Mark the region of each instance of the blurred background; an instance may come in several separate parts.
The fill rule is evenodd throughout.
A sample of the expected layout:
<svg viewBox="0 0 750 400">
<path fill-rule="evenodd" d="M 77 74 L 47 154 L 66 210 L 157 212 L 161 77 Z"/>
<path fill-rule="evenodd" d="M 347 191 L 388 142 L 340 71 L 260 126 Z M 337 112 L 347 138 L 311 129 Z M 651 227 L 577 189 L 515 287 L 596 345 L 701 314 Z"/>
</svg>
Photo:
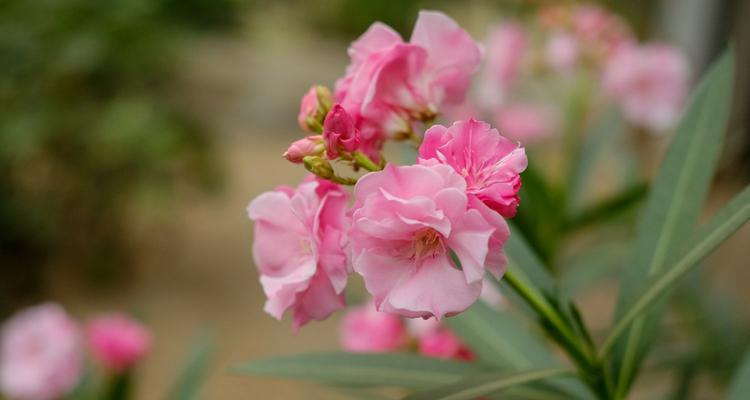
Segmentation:
<svg viewBox="0 0 750 400">
<path fill-rule="evenodd" d="M 283 183 L 296 184 L 305 174 L 303 169 L 284 161 L 280 156 L 291 141 L 303 135 L 295 123 L 300 98 L 313 82 L 332 86 L 348 64 L 347 46 L 375 20 L 386 22 L 408 39 L 419 8 L 443 9 L 480 41 L 494 21 L 510 18 L 526 18 L 551 1 L 503 1 L 331 0 L 311 1 L 169 0 L 19 0 L 0 3 L 0 320 L 19 308 L 46 300 L 59 301 L 78 317 L 109 310 L 125 310 L 140 316 L 155 333 L 155 349 L 140 372 L 137 399 L 163 398 L 195 336 L 205 332 L 216 341 L 216 352 L 204 384 L 203 398 L 330 399 L 331 393 L 312 385 L 232 375 L 227 369 L 235 363 L 262 356 L 337 348 L 337 318 L 310 325 L 294 336 L 288 321 L 278 322 L 262 312 L 264 298 L 251 257 L 252 226 L 245 216 L 245 206 L 252 198 Z M 682 48 L 689 60 L 694 79 L 729 42 L 735 47 L 738 60 L 733 110 L 724 153 L 706 213 L 710 214 L 750 180 L 750 28 L 750 3 L 742 0 L 611 0 L 598 3 L 623 16 L 639 38 L 665 40 Z M 674 302 L 696 310 L 705 306 L 708 317 L 721 320 L 716 326 L 735 335 L 737 341 L 701 348 L 699 362 L 719 369 L 732 364 L 750 342 L 747 331 L 750 229 L 745 227 L 705 263 L 710 266 Z M 615 299 L 613 281 L 605 279 L 577 295 L 595 330 L 608 328 Z M 693 399 L 715 398 L 714 377 L 702 378 L 698 370 Z M 656 168 L 669 136 L 665 136 L 643 146 Z M 663 378 L 639 381 L 640 393 L 658 396 Z M 695 291 L 711 293 L 711 304 L 693 304 Z"/>
</svg>

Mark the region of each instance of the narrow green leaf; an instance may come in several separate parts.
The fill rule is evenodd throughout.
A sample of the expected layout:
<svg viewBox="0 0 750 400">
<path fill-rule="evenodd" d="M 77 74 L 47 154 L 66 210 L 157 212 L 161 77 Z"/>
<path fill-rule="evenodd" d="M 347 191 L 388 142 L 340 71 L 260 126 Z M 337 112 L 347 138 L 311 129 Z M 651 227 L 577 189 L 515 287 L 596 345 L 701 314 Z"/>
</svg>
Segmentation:
<svg viewBox="0 0 750 400">
<path fill-rule="evenodd" d="M 637 183 L 627 188 L 612 197 L 595 204 L 584 210 L 570 217 L 566 222 L 564 228 L 567 231 L 573 231 L 588 227 L 595 224 L 600 224 L 605 221 L 613 219 L 626 213 L 634 209 L 636 205 L 643 200 L 647 193 L 648 189 L 648 185 L 641 183 Z"/>
<path fill-rule="evenodd" d="M 166 398 L 172 400 L 191 400 L 197 398 L 202 382 L 203 378 L 206 374 L 209 361 L 214 351 L 214 344 L 212 339 L 207 336 L 203 336 L 195 340 L 190 354 L 170 393 Z"/>
<path fill-rule="evenodd" d="M 468 310 L 454 317 L 444 319 L 445 323 L 466 343 L 470 346 L 481 362 L 494 367 L 503 367 L 515 370 L 521 370 L 550 365 L 555 362 L 554 357 L 545 345 L 526 329 L 520 320 L 505 312 L 501 313 L 496 312 L 483 302 L 479 300 Z"/>
<path fill-rule="evenodd" d="M 619 112 L 615 109 L 610 109 L 597 121 L 593 125 L 582 142 L 573 166 L 571 170 L 571 174 L 568 180 L 567 190 L 568 202 L 568 212 L 572 214 L 581 211 L 591 171 L 595 170 L 594 166 L 602 154 L 605 147 L 611 142 L 613 138 L 624 130 L 624 124 Z"/>
<path fill-rule="evenodd" d="M 523 275 L 528 278 L 529 282 L 542 291 L 546 293 L 555 293 L 555 282 L 554 278 L 536 255 L 522 234 L 517 227 L 510 223 L 511 234 L 505 245 L 504 250 L 510 264 L 523 271 Z"/>
<path fill-rule="evenodd" d="M 726 399 L 729 400 L 746 400 L 750 391 L 750 352 L 747 352 L 733 377 L 729 387 Z"/>
<path fill-rule="evenodd" d="M 427 358 L 408 354 L 359 354 L 339 352 L 287 356 L 256 360 L 238 366 L 233 369 L 239 373 L 316 381 L 324 383 L 352 386 L 423 388 L 457 381 L 467 375 L 479 373 L 483 370 L 476 366 L 468 363 Z"/>
<path fill-rule="evenodd" d="M 556 377 L 568 374 L 572 374 L 572 371 L 565 369 L 546 369 L 544 370 L 536 370 L 521 372 L 510 374 L 487 374 L 471 377 L 460 381 L 456 383 L 443 386 L 414 393 L 404 398 L 404 400 L 471 400 L 481 396 L 491 394 L 517 386 L 534 382 L 549 378 Z"/>
<path fill-rule="evenodd" d="M 728 114 L 731 94 L 734 61 L 731 51 L 727 51 L 714 65 L 699 85 L 683 115 L 678 131 L 652 187 L 647 205 L 640 217 L 636 232 L 636 240 L 622 282 L 615 320 L 619 324 L 635 302 L 640 301 L 645 284 L 666 269 L 669 254 L 688 237 L 697 220 L 710 184 L 714 167 L 720 151 Z M 613 364 L 616 379 L 616 398 L 624 397 L 655 333 L 664 303 L 639 319 L 618 343 Z"/>
<path fill-rule="evenodd" d="M 655 304 L 657 300 L 676 284 L 678 280 L 686 275 L 717 247 L 747 222 L 750 218 L 750 185 L 737 195 L 704 226 L 697 230 L 692 239 L 685 245 L 674 259 L 673 267 L 652 281 L 648 287 L 639 295 L 638 299 L 618 321 L 611 333 L 600 349 L 600 357 L 606 356 L 616 342 L 634 321 L 637 321 L 639 316 Z"/>
</svg>

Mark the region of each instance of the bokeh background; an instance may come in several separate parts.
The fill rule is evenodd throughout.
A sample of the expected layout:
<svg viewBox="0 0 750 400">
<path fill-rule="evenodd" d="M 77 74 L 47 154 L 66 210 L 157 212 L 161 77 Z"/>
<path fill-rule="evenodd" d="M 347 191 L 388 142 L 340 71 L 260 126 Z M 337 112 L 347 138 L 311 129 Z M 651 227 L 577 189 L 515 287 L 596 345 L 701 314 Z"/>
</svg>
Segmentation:
<svg viewBox="0 0 750 400">
<path fill-rule="evenodd" d="M 155 332 L 155 348 L 138 375 L 137 399 L 162 399 L 197 336 L 212 337 L 215 350 L 203 386 L 203 398 L 330 399 L 337 395 L 311 384 L 233 375 L 228 369 L 235 363 L 263 356 L 337 348 L 337 316 L 292 334 L 288 321 L 278 322 L 262 312 L 264 298 L 251 257 L 252 227 L 243 210 L 251 198 L 280 184 L 298 182 L 306 173 L 279 157 L 290 141 L 302 135 L 295 122 L 300 97 L 312 83 L 332 85 L 348 62 L 346 46 L 376 20 L 384 21 L 408 37 L 419 8 L 443 9 L 479 40 L 494 20 L 527 15 L 548 1 L 508 1 L 324 0 L 319 1 L 161 0 L 19 0 L 0 3 L 0 320 L 23 306 L 46 300 L 59 301 L 80 318 L 102 311 L 125 310 L 140 316 Z M 739 0 L 615 0 L 599 2 L 627 19 L 639 37 L 663 39 L 679 46 L 688 55 L 695 78 L 729 42 L 736 48 L 738 61 L 733 110 L 726 146 L 706 214 L 710 213 L 750 180 L 750 23 L 750 2 Z M 750 315 L 746 307 L 750 282 L 750 228 L 746 227 L 714 254 L 691 290 L 710 292 L 717 303 L 734 305 L 729 315 L 739 342 L 706 351 L 724 362 L 723 354 L 742 353 L 750 337 L 742 335 Z M 607 329 L 616 294 L 613 280 L 605 280 L 580 295 L 581 306 L 595 329 Z M 634 398 L 659 398 L 660 388 L 678 377 L 656 375 L 641 382 Z M 698 376 L 693 399 L 716 398 L 715 384 Z M 668 137 L 645 150 L 658 161 Z"/>
</svg>

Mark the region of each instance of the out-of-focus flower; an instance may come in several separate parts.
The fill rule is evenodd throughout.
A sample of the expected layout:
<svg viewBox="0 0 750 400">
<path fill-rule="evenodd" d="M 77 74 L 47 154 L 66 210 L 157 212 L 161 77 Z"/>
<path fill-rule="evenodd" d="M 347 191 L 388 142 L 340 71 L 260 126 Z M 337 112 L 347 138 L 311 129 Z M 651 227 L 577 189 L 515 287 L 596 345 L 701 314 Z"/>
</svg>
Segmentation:
<svg viewBox="0 0 750 400">
<path fill-rule="evenodd" d="M 335 104 L 324 120 L 323 133 L 323 137 L 325 142 L 326 154 L 329 159 L 334 159 L 339 157 L 341 151 L 347 152 L 351 152 L 358 149 L 359 143 L 359 131 L 355 126 L 352 118 L 340 104 Z"/>
<path fill-rule="evenodd" d="M 474 360 L 474 355 L 470 349 L 462 343 L 458 337 L 451 331 L 446 329 L 439 329 L 422 336 L 418 341 L 418 345 L 419 353 L 425 356 L 444 359 L 455 359 L 469 361 Z"/>
<path fill-rule="evenodd" d="M 300 110 L 298 116 L 298 123 L 301 128 L 310 132 L 320 132 L 324 118 L 332 106 L 332 95 L 329 89 L 324 86 L 314 84 L 302 98 L 300 106 Z"/>
<path fill-rule="evenodd" d="M 296 188 L 283 187 L 271 192 L 263 193 L 251 202 L 247 209 L 249 218 L 255 222 L 255 234 L 253 246 L 253 257 L 261 275 L 260 280 L 268 300 L 265 305 L 265 311 L 279 320 L 285 311 L 291 309 L 293 313 L 293 330 L 297 330 L 311 320 L 323 320 L 333 312 L 345 306 L 343 291 L 347 283 L 348 265 L 345 250 L 347 238 L 346 233 L 349 223 L 346 216 L 347 194 L 340 186 L 313 179 L 304 182 Z"/>
<path fill-rule="evenodd" d="M 579 46 L 576 38 L 569 34 L 565 33 L 555 33 L 547 41 L 545 49 L 545 57 L 548 64 L 557 71 L 566 73 L 571 71 L 575 66 L 578 60 L 579 52 Z"/>
<path fill-rule="evenodd" d="M 534 143 L 549 137 L 554 133 L 557 124 L 553 115 L 552 111 L 542 106 L 529 103 L 512 103 L 499 108 L 495 113 L 495 122 L 500 132 L 507 137 L 519 142 L 526 144 Z"/>
<path fill-rule="evenodd" d="M 427 319 L 411 319 L 407 321 L 408 330 L 416 339 L 419 353 L 425 356 L 430 357 L 446 359 L 455 359 L 467 361 L 473 360 L 474 356 L 470 348 L 466 345 L 451 331 L 434 318 Z"/>
<path fill-rule="evenodd" d="M 477 69 L 480 61 L 479 47 L 468 34 L 451 19 L 440 12 L 421 11 L 409 43 L 404 42 L 398 34 L 389 27 L 381 23 L 375 23 L 357 40 L 349 48 L 351 62 L 344 77 L 336 83 L 336 100 L 355 118 L 355 123 L 362 133 L 362 142 L 382 143 L 382 137 L 392 137 L 397 138 L 411 135 L 413 120 L 427 121 L 434 118 L 444 105 L 458 104 L 463 101 L 471 76 Z"/>
<path fill-rule="evenodd" d="M 137 321 L 124 314 L 115 313 L 99 316 L 88 322 L 86 329 L 88 343 L 94 357 L 98 361 L 109 371 L 113 373 L 121 373 L 131 368 L 137 363 L 149 352 L 152 341 L 151 333 L 147 328 Z"/>
<path fill-rule="evenodd" d="M 323 142 L 323 137 L 320 135 L 311 135 L 293 142 L 282 156 L 289 161 L 298 164 L 303 162 L 305 156 L 310 156 L 321 155 L 324 149 Z"/>
<path fill-rule="evenodd" d="M 623 47 L 609 59 L 604 73 L 603 84 L 608 94 L 618 102 L 626 119 L 633 124 L 657 132 L 667 130 L 674 126 L 678 119 L 687 92 L 688 76 L 688 65 L 683 53 L 674 47 L 662 44 L 648 44 L 640 46 L 633 45 Z"/>
<path fill-rule="evenodd" d="M 527 160 L 524 149 L 517 144 L 502 136 L 486 122 L 471 119 L 456 122 L 450 127 L 435 125 L 426 131 L 424 140 L 419 149 L 419 163 L 431 163 L 438 162 L 450 166 L 465 179 L 467 186 L 467 193 L 478 198 L 488 206 L 505 217 L 511 217 L 515 215 L 519 200 L 517 194 L 521 184 L 520 174 L 527 167 Z"/>
<path fill-rule="evenodd" d="M 505 22 L 491 29 L 486 42 L 486 59 L 482 75 L 482 81 L 478 88 L 478 102 L 484 109 L 493 109 L 501 105 L 506 99 L 508 91 L 518 78 L 520 67 L 523 62 L 527 47 L 526 35 L 522 27 L 516 23 Z"/>
<path fill-rule="evenodd" d="M 378 310 L 402 315 L 410 318 L 434 316 L 440 318 L 460 313 L 476 301 L 480 293 L 489 249 L 489 241 L 496 229 L 476 210 L 469 208 L 465 180 L 449 166 L 436 164 L 432 166 L 418 165 L 396 167 L 390 164 L 381 172 L 370 173 L 361 178 L 355 187 L 355 202 L 352 213 L 351 245 L 354 269 L 363 276 L 367 289 L 374 297 Z M 460 261 L 461 269 L 455 264 L 453 257 Z"/>
<path fill-rule="evenodd" d="M 0 346 L 0 392 L 11 399 L 34 400 L 54 400 L 62 397 L 73 389 L 80 379 L 82 372 L 82 351 L 80 332 L 78 326 L 58 304 L 46 303 L 20 312 L 7 321 L 2 329 L 2 342 Z"/>
<path fill-rule="evenodd" d="M 352 352 L 386 352 L 399 350 L 407 344 L 408 340 L 406 329 L 400 317 L 390 314 L 377 311 L 373 302 L 369 302 L 365 305 L 350 309 L 343 318 L 340 327 L 340 336 L 343 349 Z"/>
</svg>

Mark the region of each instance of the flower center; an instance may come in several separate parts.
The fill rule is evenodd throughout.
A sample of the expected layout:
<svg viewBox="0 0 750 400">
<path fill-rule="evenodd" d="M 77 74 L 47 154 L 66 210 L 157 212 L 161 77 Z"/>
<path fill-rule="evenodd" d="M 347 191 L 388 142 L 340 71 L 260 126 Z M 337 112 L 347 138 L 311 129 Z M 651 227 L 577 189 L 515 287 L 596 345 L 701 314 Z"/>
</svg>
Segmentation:
<svg viewBox="0 0 750 400">
<path fill-rule="evenodd" d="M 420 260 L 424 258 L 437 256 L 443 254 L 445 250 L 445 248 L 442 237 L 438 232 L 431 228 L 427 228 L 417 232 L 414 238 L 413 256 L 415 260 Z"/>
</svg>

